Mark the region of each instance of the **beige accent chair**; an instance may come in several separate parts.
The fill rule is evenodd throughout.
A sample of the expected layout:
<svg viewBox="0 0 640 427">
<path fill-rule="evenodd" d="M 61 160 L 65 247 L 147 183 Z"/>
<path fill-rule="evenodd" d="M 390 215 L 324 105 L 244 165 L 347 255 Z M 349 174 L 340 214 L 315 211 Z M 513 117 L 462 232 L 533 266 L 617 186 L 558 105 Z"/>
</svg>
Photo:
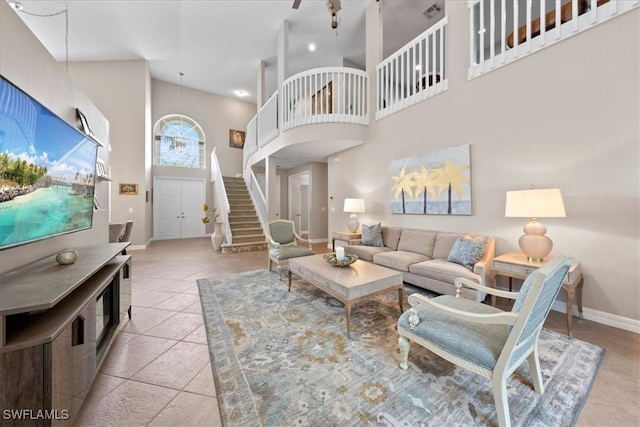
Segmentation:
<svg viewBox="0 0 640 427">
<path fill-rule="evenodd" d="M 274 262 L 278 267 L 278 271 L 279 279 L 282 280 L 282 268 L 286 266 L 290 258 L 312 255 L 314 254 L 310 240 L 304 239 L 295 232 L 294 222 L 290 220 L 275 220 L 266 223 L 266 236 L 268 244 L 268 268 L 270 272 Z"/>
<path fill-rule="evenodd" d="M 561 287 L 565 276 L 573 261 L 571 257 L 557 256 L 547 264 L 531 273 L 525 280 L 519 292 L 508 292 L 486 287 L 465 278 L 454 279 L 458 292 L 457 296 L 445 295 L 429 299 L 416 293 L 408 297 L 412 308 L 403 313 L 398 322 L 399 344 L 401 358 L 400 367 L 406 369 L 411 340 L 454 364 L 490 379 L 492 383 L 499 427 L 510 426 L 506 383 L 509 376 L 527 359 L 535 391 L 542 395 L 544 388 L 538 354 L 538 338 L 544 322 Z M 463 286 L 476 288 L 493 295 L 516 300 L 511 311 L 506 312 L 494 307 L 459 297 Z"/>
</svg>

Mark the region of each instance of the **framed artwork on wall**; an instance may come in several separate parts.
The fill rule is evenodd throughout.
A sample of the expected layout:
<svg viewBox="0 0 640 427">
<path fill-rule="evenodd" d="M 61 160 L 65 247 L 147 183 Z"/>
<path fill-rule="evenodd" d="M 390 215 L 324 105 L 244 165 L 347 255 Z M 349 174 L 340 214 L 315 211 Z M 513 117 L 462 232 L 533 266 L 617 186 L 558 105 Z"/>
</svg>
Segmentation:
<svg viewBox="0 0 640 427">
<path fill-rule="evenodd" d="M 119 186 L 119 194 L 124 195 L 137 195 L 138 193 L 138 184 L 126 184 L 120 183 Z"/>
<path fill-rule="evenodd" d="M 76 110 L 77 128 L 87 135 L 91 136 L 99 145 L 103 147 L 105 145 L 100 141 L 98 140 L 93 131 L 89 125 L 85 115 L 78 107 Z"/>
<path fill-rule="evenodd" d="M 243 131 L 238 130 L 230 129 L 229 134 L 229 146 L 231 147 L 238 148 L 242 148 L 244 147 L 245 139 L 245 132 Z"/>
<path fill-rule="evenodd" d="M 467 215 L 472 215 L 471 192 L 471 178 L 470 145 L 466 144 L 434 152 L 421 156 L 395 160 L 390 163 L 390 200 L 392 213 L 403 214 Z"/>
</svg>

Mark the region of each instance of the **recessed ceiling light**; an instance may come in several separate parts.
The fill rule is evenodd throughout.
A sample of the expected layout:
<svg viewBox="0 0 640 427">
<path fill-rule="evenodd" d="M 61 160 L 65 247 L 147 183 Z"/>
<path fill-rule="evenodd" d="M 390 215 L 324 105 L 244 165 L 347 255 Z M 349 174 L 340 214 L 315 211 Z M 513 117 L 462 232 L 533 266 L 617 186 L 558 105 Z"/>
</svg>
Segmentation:
<svg viewBox="0 0 640 427">
<path fill-rule="evenodd" d="M 244 97 L 248 95 L 248 93 L 246 91 L 242 90 L 235 90 L 234 92 L 237 96 L 242 97 Z"/>
<path fill-rule="evenodd" d="M 312 52 L 316 50 L 316 45 L 312 43 L 308 46 L 309 51 L 313 51 Z"/>
<path fill-rule="evenodd" d="M 23 10 L 24 6 L 20 2 L 16 1 L 8 1 L 9 6 L 16 10 Z"/>
</svg>

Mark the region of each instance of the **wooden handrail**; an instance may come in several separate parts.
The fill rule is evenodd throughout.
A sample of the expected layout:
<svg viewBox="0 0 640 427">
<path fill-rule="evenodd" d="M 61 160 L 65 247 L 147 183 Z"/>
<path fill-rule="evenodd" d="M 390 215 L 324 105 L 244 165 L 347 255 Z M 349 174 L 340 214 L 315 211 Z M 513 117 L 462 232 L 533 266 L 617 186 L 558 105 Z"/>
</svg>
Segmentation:
<svg viewBox="0 0 640 427">
<path fill-rule="evenodd" d="M 572 1 L 570 1 L 561 6 L 561 10 L 560 14 L 561 20 L 561 24 L 566 22 L 572 19 Z M 545 14 L 545 22 L 547 31 L 556 27 L 556 10 L 554 9 Z M 540 35 L 540 18 L 537 18 L 531 21 L 531 38 Z M 527 25 L 523 25 L 518 30 L 518 44 L 524 43 L 527 39 Z M 590 0 L 578 0 L 578 15 L 584 14 L 588 9 L 590 4 Z M 507 46 L 512 49 L 514 45 L 514 34 L 512 31 L 507 38 Z M 596 6 L 600 6 L 610 1 L 611 0 L 599 0 Z"/>
</svg>

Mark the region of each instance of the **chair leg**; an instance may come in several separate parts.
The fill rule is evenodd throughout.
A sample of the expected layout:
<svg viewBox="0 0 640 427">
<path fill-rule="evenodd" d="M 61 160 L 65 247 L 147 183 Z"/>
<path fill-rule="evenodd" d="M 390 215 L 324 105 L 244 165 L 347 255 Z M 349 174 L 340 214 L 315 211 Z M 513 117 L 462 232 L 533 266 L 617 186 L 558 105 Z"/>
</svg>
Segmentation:
<svg viewBox="0 0 640 427">
<path fill-rule="evenodd" d="M 542 395 L 544 391 L 544 385 L 541 373 L 540 365 L 538 355 L 537 347 L 534 347 L 533 351 L 527 358 L 534 386 L 534 390 L 538 393 Z"/>
<path fill-rule="evenodd" d="M 500 427 L 510 427 L 510 419 L 507 395 L 506 384 L 507 378 L 499 374 L 494 378 L 492 379 L 493 389 L 497 415 L 498 419 L 498 423 Z M 495 370 L 493 375 L 496 375 Z"/>
<path fill-rule="evenodd" d="M 410 340 L 403 336 L 400 336 L 398 340 L 398 345 L 400 353 L 400 368 L 404 370 L 408 369 L 408 356 L 410 348 Z"/>
<path fill-rule="evenodd" d="M 282 267 L 279 263 L 278 265 L 278 276 L 280 281 L 282 281 Z"/>
</svg>

